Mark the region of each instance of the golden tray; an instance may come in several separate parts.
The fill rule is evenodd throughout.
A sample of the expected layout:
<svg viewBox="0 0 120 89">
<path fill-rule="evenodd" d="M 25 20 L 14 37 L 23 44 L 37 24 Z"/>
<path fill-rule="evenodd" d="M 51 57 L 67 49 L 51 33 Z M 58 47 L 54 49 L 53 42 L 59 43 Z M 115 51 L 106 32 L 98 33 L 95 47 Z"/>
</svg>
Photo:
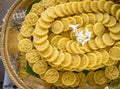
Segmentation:
<svg viewBox="0 0 120 89">
<path fill-rule="evenodd" d="M 26 79 L 22 80 L 19 76 L 17 72 L 18 72 L 18 67 L 19 63 L 16 60 L 17 56 L 18 58 L 17 40 L 17 36 L 19 32 L 18 30 L 12 28 L 13 26 L 12 27 L 13 23 L 12 21 L 13 17 L 13 14 L 17 12 L 19 10 L 23 10 L 25 11 L 33 1 L 34 0 L 16 0 L 15 2 L 10 9 L 5 18 L 4 24 L 2 28 L 3 30 L 2 29 L 3 45 L 3 50 L 2 54 L 3 58 L 2 60 L 6 70 L 7 70 L 8 73 L 10 77 L 17 86 L 21 89 L 62 89 L 62 88 L 56 87 L 47 83 L 44 81 L 33 76 L 29 75 Z M 73 88 L 76 89 L 106 89 L 104 88 L 108 85 L 98 86 L 92 86 L 86 85 L 85 87 L 79 88 Z M 73 89 L 71 88 L 63 88 L 65 89 Z"/>
</svg>

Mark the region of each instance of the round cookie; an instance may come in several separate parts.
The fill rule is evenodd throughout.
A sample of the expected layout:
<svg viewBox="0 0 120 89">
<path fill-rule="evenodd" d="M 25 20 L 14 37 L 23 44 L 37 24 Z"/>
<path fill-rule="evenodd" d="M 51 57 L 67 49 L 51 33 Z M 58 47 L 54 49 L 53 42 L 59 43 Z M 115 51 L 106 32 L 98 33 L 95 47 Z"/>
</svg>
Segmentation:
<svg viewBox="0 0 120 89">
<path fill-rule="evenodd" d="M 47 39 L 44 43 L 40 44 L 33 43 L 33 44 L 37 50 L 41 52 L 47 50 L 49 47 L 49 41 Z"/>
<path fill-rule="evenodd" d="M 102 57 L 102 63 L 104 63 L 108 62 L 110 55 L 106 50 L 102 49 L 101 50 L 97 50 L 101 53 Z"/>
<path fill-rule="evenodd" d="M 90 68 L 96 65 L 97 61 L 97 56 L 93 53 L 87 53 L 88 59 L 89 57 L 89 62 L 88 67 Z"/>
<path fill-rule="evenodd" d="M 116 46 L 112 47 L 109 51 L 110 58 L 114 60 L 120 60 L 120 48 Z"/>
<path fill-rule="evenodd" d="M 90 71 L 87 75 L 87 83 L 92 86 L 95 85 L 96 85 L 94 78 L 95 71 L 94 73 L 94 71 Z"/>
<path fill-rule="evenodd" d="M 96 84 L 101 85 L 105 84 L 107 81 L 107 76 L 106 78 L 105 74 L 103 70 L 100 70 L 96 71 L 94 75 L 94 79 Z"/>
<path fill-rule="evenodd" d="M 118 4 L 113 4 L 111 8 L 111 13 L 114 17 L 118 9 L 120 9 L 120 5 Z"/>
<path fill-rule="evenodd" d="M 93 27 L 94 34 L 97 35 L 101 35 L 105 33 L 105 28 L 103 24 L 101 23 L 95 23 Z"/>
<path fill-rule="evenodd" d="M 27 25 L 23 25 L 20 30 L 20 33 L 25 37 L 31 37 L 33 33 L 34 28 L 31 26 Z"/>
<path fill-rule="evenodd" d="M 50 30 L 55 34 L 60 34 L 64 29 L 63 30 L 64 26 L 63 23 L 59 20 L 57 20 L 53 22 L 51 27 Z"/>
<path fill-rule="evenodd" d="M 66 51 L 66 45 L 69 40 L 68 38 L 61 38 L 58 42 L 58 46 L 57 44 L 58 48 L 59 49 L 63 51 Z"/>
<path fill-rule="evenodd" d="M 102 37 L 103 43 L 108 46 L 112 46 L 115 42 L 110 36 L 109 33 L 105 33 Z"/>
<path fill-rule="evenodd" d="M 98 48 L 105 48 L 106 46 L 103 41 L 102 38 L 102 36 L 97 36 L 95 39 L 95 44 L 96 44 Z"/>
<path fill-rule="evenodd" d="M 115 40 L 120 40 L 120 32 L 116 33 L 114 33 L 110 32 L 109 34 L 112 39 Z"/>
<path fill-rule="evenodd" d="M 29 63 L 33 63 L 37 62 L 40 58 L 40 55 L 38 51 L 34 49 L 30 50 L 30 51 L 26 53 L 26 59 Z"/>
<path fill-rule="evenodd" d="M 87 78 L 85 74 L 81 72 L 78 73 L 78 74 L 80 82 L 79 85 L 81 87 L 86 85 L 87 83 Z"/>
<path fill-rule="evenodd" d="M 105 74 L 107 78 L 113 80 L 117 78 L 118 78 L 119 74 L 119 71 L 117 67 L 115 66 L 108 66 L 110 67 L 106 67 L 105 70 Z"/>
<path fill-rule="evenodd" d="M 76 82 L 76 78 L 75 73 L 71 72 L 65 72 L 64 74 L 63 72 L 62 79 L 62 83 L 67 86 L 71 86 L 72 85 Z"/>
<path fill-rule="evenodd" d="M 33 44 L 32 44 L 31 40 L 27 39 L 22 39 L 24 40 L 20 40 L 18 44 L 18 49 L 22 52 L 28 52 L 33 48 Z"/>
<path fill-rule="evenodd" d="M 47 63 L 43 60 L 38 60 L 35 64 L 34 63 L 32 68 L 35 73 L 40 74 L 44 74 L 47 70 L 48 66 Z"/>
<path fill-rule="evenodd" d="M 52 68 L 50 69 L 48 69 L 44 76 L 45 81 L 47 81 L 49 83 L 55 83 L 59 78 L 59 72 L 56 70 Z"/>
</svg>

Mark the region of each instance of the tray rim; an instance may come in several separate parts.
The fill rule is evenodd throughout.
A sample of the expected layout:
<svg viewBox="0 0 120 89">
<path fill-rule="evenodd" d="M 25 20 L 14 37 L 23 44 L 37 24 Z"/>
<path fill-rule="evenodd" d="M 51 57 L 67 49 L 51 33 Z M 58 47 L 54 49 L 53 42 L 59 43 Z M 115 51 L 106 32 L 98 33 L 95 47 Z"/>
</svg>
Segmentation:
<svg viewBox="0 0 120 89">
<path fill-rule="evenodd" d="M 5 69 L 9 75 L 9 76 L 11 79 L 19 88 L 24 89 L 31 89 L 26 85 L 25 84 L 17 75 L 12 69 L 11 64 L 10 66 L 8 51 L 7 45 L 8 31 L 7 26 L 8 28 L 8 23 L 12 15 L 16 10 L 17 8 L 18 10 L 19 6 L 21 6 L 24 0 L 16 0 L 9 10 L 7 14 L 6 15 L 2 28 L 2 43 L 3 41 L 2 45 L 2 49 L 3 47 L 2 52 L 2 58 L 3 64 Z"/>
</svg>

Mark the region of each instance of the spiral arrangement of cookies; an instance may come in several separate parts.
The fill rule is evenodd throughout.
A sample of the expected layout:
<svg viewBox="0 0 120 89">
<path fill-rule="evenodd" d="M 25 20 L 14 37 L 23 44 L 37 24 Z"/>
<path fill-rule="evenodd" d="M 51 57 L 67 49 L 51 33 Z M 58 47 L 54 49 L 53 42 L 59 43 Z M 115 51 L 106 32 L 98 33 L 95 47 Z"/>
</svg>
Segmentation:
<svg viewBox="0 0 120 89">
<path fill-rule="evenodd" d="M 81 86 L 85 86 L 87 83 L 91 85 L 97 85 L 95 84 L 101 85 L 109 82 L 119 77 L 120 68 L 118 66 L 120 58 L 120 41 L 119 43 L 120 37 L 120 5 L 115 3 L 111 1 L 101 0 L 94 1 L 90 0 L 82 0 L 84 1 L 78 0 L 43 0 L 38 3 L 34 4 L 29 14 L 26 16 L 19 33 L 18 38 L 18 47 L 21 53 L 25 54 L 26 59 L 32 68 L 34 72 L 40 75 L 41 79 L 44 79 L 46 82 L 55 84 L 55 85 L 64 87 L 67 86 L 74 87 Z M 86 27 L 92 33 L 91 39 L 83 45 L 77 41 L 74 33 L 68 24 L 75 24 L 73 25 L 79 24 L 78 31 L 85 31 Z M 84 70 L 87 70 L 89 72 L 87 74 L 83 73 Z"/>
</svg>

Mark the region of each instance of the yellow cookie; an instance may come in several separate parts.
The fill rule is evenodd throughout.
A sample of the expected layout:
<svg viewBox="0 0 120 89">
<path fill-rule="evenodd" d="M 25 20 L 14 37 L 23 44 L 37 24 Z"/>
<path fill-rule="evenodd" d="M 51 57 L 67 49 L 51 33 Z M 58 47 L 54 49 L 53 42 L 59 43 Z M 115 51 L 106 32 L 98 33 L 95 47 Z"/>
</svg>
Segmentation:
<svg viewBox="0 0 120 89">
<path fill-rule="evenodd" d="M 95 39 L 90 39 L 88 42 L 89 47 L 93 50 L 97 50 L 98 48 L 96 44 L 95 43 Z"/>
<path fill-rule="evenodd" d="M 86 68 L 88 66 L 89 62 L 89 60 L 90 60 L 86 54 L 82 54 L 81 56 L 81 60 L 80 64 L 77 68 L 78 70 L 82 70 Z"/>
<path fill-rule="evenodd" d="M 102 54 L 98 51 L 94 51 L 93 54 L 94 52 L 97 58 L 96 66 L 97 65 L 98 65 L 102 63 Z"/>
<path fill-rule="evenodd" d="M 108 66 L 110 67 L 106 67 L 105 70 L 105 74 L 107 78 L 113 80 L 119 77 L 119 71 L 117 67 L 115 66 Z"/>
<path fill-rule="evenodd" d="M 33 38 L 33 42 L 37 44 L 41 44 L 45 42 L 48 38 L 48 35 L 40 36 L 39 36 L 35 33 L 34 32 Z"/>
<path fill-rule="evenodd" d="M 49 45 L 48 49 L 44 50 L 46 51 L 40 52 L 39 52 L 42 57 L 47 58 L 51 56 L 53 52 L 53 49 L 51 45 Z"/>
<path fill-rule="evenodd" d="M 58 17 L 62 17 L 66 14 L 63 13 L 61 7 L 63 6 L 60 4 L 58 5 L 56 5 L 55 8 L 55 13 Z"/>
<path fill-rule="evenodd" d="M 78 54 L 79 54 L 79 52 L 76 47 L 77 41 L 73 41 L 71 44 L 71 49 L 73 53 Z"/>
<path fill-rule="evenodd" d="M 78 86 L 80 82 L 78 74 L 76 72 L 75 76 L 76 74 L 76 82 L 70 87 L 77 87 Z"/>
<path fill-rule="evenodd" d="M 85 12 L 83 8 L 83 1 L 81 1 L 80 3 L 79 1 L 78 8 L 79 13 L 81 13 Z"/>
<path fill-rule="evenodd" d="M 53 22 L 51 27 L 50 30 L 55 34 L 60 34 L 63 30 L 64 26 L 62 22 L 59 20 L 57 20 Z"/>
<path fill-rule="evenodd" d="M 79 53 L 80 54 L 84 54 L 85 52 L 82 48 L 86 49 L 83 47 L 82 46 L 78 41 L 75 46 L 75 47 Z"/>
<path fill-rule="evenodd" d="M 17 37 L 18 42 L 19 41 L 25 39 L 30 39 L 31 41 L 31 37 L 24 37 L 20 32 Z"/>
<path fill-rule="evenodd" d="M 116 46 L 120 47 L 120 42 L 119 41 L 115 43 L 114 46 Z"/>
<path fill-rule="evenodd" d="M 114 3 L 111 1 L 106 1 L 104 5 L 104 11 L 107 13 L 111 14 L 111 8 Z"/>
<path fill-rule="evenodd" d="M 120 18 L 120 9 L 118 9 L 115 15 L 116 19 L 119 20 Z"/>
<path fill-rule="evenodd" d="M 66 18 L 62 18 L 61 21 L 63 24 L 63 31 L 68 31 L 70 29 L 69 25 L 71 22 Z"/>
<path fill-rule="evenodd" d="M 26 60 L 30 63 L 34 63 L 40 59 L 40 55 L 38 51 L 34 49 L 30 50 L 30 51 L 26 53 Z"/>
<path fill-rule="evenodd" d="M 82 87 L 86 85 L 87 83 L 87 77 L 84 73 L 80 72 L 81 73 L 78 73 L 80 83 L 79 84 L 80 87 Z"/>
<path fill-rule="evenodd" d="M 48 39 L 51 44 L 51 41 L 55 35 L 56 34 L 51 33 L 49 34 L 48 35 Z"/>
<path fill-rule="evenodd" d="M 34 30 L 34 33 L 38 35 L 39 36 L 43 36 L 48 34 L 48 29 L 45 29 L 41 28 L 37 23 L 36 26 Z"/>
<path fill-rule="evenodd" d="M 35 48 L 39 51 L 41 52 L 47 50 L 49 46 L 49 41 L 47 39 L 44 43 L 40 44 L 38 44 L 34 43 Z"/>
<path fill-rule="evenodd" d="M 87 75 L 87 83 L 92 86 L 96 85 L 94 78 L 95 71 L 94 73 L 94 71 L 90 71 Z"/>
<path fill-rule="evenodd" d="M 41 12 L 41 19 L 46 22 L 53 22 L 54 20 L 54 19 L 48 16 L 47 12 L 43 12 L 42 14 Z"/>
<path fill-rule="evenodd" d="M 47 70 L 48 66 L 46 62 L 43 60 L 38 60 L 33 66 L 32 68 L 35 73 L 40 74 L 44 74 Z"/>
<path fill-rule="evenodd" d="M 68 0 L 55 0 L 59 3 L 62 4 L 68 2 Z"/>
<path fill-rule="evenodd" d="M 97 61 L 97 56 L 93 53 L 88 53 L 87 55 L 89 59 L 89 62 L 88 67 L 90 68 L 96 65 Z"/>
<path fill-rule="evenodd" d="M 91 24 L 95 24 L 96 22 L 96 18 L 94 14 L 92 13 L 88 13 L 89 21 Z"/>
<path fill-rule="evenodd" d="M 33 4 L 31 9 L 30 12 L 30 13 L 34 13 L 38 15 L 39 17 L 41 14 L 45 9 L 43 5 L 41 4 L 43 3 L 36 3 L 34 4 Z"/>
<path fill-rule="evenodd" d="M 99 12 L 98 5 L 98 1 L 92 1 L 90 5 L 91 8 L 93 12 L 98 13 Z"/>
<path fill-rule="evenodd" d="M 72 24 L 76 25 L 76 21 L 74 17 L 69 17 L 67 18 L 70 22 L 70 24 Z"/>
<path fill-rule="evenodd" d="M 103 43 L 108 46 L 112 46 L 115 42 L 110 36 L 109 33 L 105 33 L 102 37 Z"/>
<path fill-rule="evenodd" d="M 71 49 L 71 45 L 73 42 L 73 40 L 69 40 L 66 44 L 66 49 L 69 53 L 73 53 Z"/>
<path fill-rule="evenodd" d="M 62 6 L 61 7 L 62 13 L 66 15 L 67 17 L 69 14 L 69 13 L 67 9 L 67 4 L 65 3 L 60 5 Z"/>
<path fill-rule="evenodd" d="M 120 40 L 120 32 L 116 33 L 114 33 L 110 32 L 109 34 L 112 39 L 115 40 Z"/>
<path fill-rule="evenodd" d="M 115 26 L 108 28 L 110 32 L 111 31 L 113 33 L 118 33 L 120 30 L 120 24 L 118 22 Z"/>
<path fill-rule="evenodd" d="M 79 14 L 78 6 L 79 2 L 73 2 L 72 5 L 72 10 L 74 14 Z"/>
<path fill-rule="evenodd" d="M 59 50 L 58 52 L 57 48 L 53 48 L 53 52 L 51 56 L 45 59 L 49 62 L 52 62 L 57 60 L 59 57 Z"/>
<path fill-rule="evenodd" d="M 25 37 L 31 37 L 33 33 L 34 28 L 32 26 L 28 25 L 23 25 L 20 30 L 20 33 Z"/>
<path fill-rule="evenodd" d="M 76 81 L 77 78 L 76 77 L 75 73 L 71 72 L 65 72 L 64 74 L 63 72 L 62 78 L 62 82 L 65 86 L 69 86 L 73 85 Z"/>
<path fill-rule="evenodd" d="M 81 17 L 77 15 L 74 16 L 74 17 L 76 21 L 76 24 L 80 24 L 78 25 L 81 26 L 83 25 L 83 21 L 82 17 Z"/>
<path fill-rule="evenodd" d="M 40 17 L 40 20 L 39 18 L 36 24 L 39 24 L 40 27 L 44 29 L 49 29 L 47 28 L 51 27 L 51 23 L 49 22 L 47 22 L 43 21 Z"/>
<path fill-rule="evenodd" d="M 90 68 L 90 70 L 96 70 L 104 67 L 106 67 L 102 64 L 98 65 L 93 66 L 95 67 Z"/>
<path fill-rule="evenodd" d="M 59 35 L 54 36 L 51 40 L 51 45 L 55 47 L 58 47 L 58 41 L 63 37 Z"/>
<path fill-rule="evenodd" d="M 101 13 L 97 13 L 95 14 L 96 20 L 96 22 L 102 22 L 103 18 L 103 14 Z"/>
<path fill-rule="evenodd" d="M 94 23 L 93 30 L 95 35 L 100 35 L 104 34 L 106 29 L 105 28 L 103 24 L 101 23 L 96 23 L 95 25 Z"/>
<path fill-rule="evenodd" d="M 91 38 L 94 38 L 95 36 L 93 29 L 93 25 L 91 24 L 88 25 L 84 28 L 87 29 L 91 32 L 92 32 L 92 34 Z"/>
<path fill-rule="evenodd" d="M 68 38 L 61 38 L 58 42 L 58 49 L 63 50 L 61 51 L 66 51 L 66 45 L 69 40 Z"/>
<path fill-rule="evenodd" d="M 35 25 L 38 19 L 38 16 L 34 13 L 29 13 L 25 18 L 25 22 L 23 22 L 23 26 L 25 24 L 33 26 Z"/>
<path fill-rule="evenodd" d="M 49 69 L 48 69 L 44 76 L 45 81 L 49 83 L 54 83 L 58 81 L 59 77 L 59 72 L 56 70 L 52 68 L 51 68 Z"/>
<path fill-rule="evenodd" d="M 109 52 L 110 58 L 114 60 L 120 60 L 120 47 L 115 46 L 113 47 L 109 50 Z"/>
<path fill-rule="evenodd" d="M 71 33 L 70 29 L 69 31 L 62 32 L 60 35 L 67 38 L 70 38 L 70 31 Z"/>
<path fill-rule="evenodd" d="M 57 15 L 55 13 L 55 8 L 56 7 L 52 6 L 48 8 L 47 8 L 46 12 L 49 18 L 50 17 L 52 19 L 58 18 L 57 17 Z"/>
<path fill-rule="evenodd" d="M 110 15 L 108 13 L 104 13 L 103 16 L 103 18 L 102 23 L 105 24 L 109 22 L 110 20 Z"/>
<path fill-rule="evenodd" d="M 103 70 L 100 70 L 96 71 L 94 75 L 94 79 L 96 84 L 101 85 L 105 84 L 107 81 L 107 76 L 106 78 L 105 74 Z"/>
<path fill-rule="evenodd" d="M 117 22 L 115 17 L 111 16 L 110 17 L 110 21 L 104 24 L 106 27 L 114 27 L 115 26 Z"/>
<path fill-rule="evenodd" d="M 66 4 L 66 9 L 69 14 L 69 15 L 73 15 L 74 13 L 72 7 L 73 2 L 70 2 Z"/>
<path fill-rule="evenodd" d="M 24 40 L 20 40 L 18 44 L 18 49 L 22 52 L 28 52 L 33 48 L 33 44 L 32 44 L 31 40 L 27 39 L 22 39 Z"/>
<path fill-rule="evenodd" d="M 48 7 L 56 5 L 56 0 L 42 0 L 42 3 L 45 8 L 49 8 Z"/>
<path fill-rule="evenodd" d="M 63 61 L 67 59 L 65 59 L 65 54 L 61 51 L 60 51 L 58 59 L 52 62 L 53 64 L 57 66 L 61 65 L 62 62 L 65 62 Z"/>
<path fill-rule="evenodd" d="M 70 39 L 72 40 L 76 40 L 76 37 L 74 32 L 72 30 L 70 33 Z"/>
<path fill-rule="evenodd" d="M 80 65 L 81 61 L 81 59 L 79 55 L 77 55 L 73 54 L 72 57 L 72 62 L 70 66 L 71 69 L 75 69 L 76 68 Z"/>
<path fill-rule="evenodd" d="M 104 7 L 106 0 L 100 0 L 98 3 L 98 7 L 99 11 L 104 12 L 105 12 L 104 9 Z"/>
<path fill-rule="evenodd" d="M 91 2 L 91 0 L 85 0 L 83 3 L 83 8 L 85 11 L 86 12 L 92 12 L 92 10 L 90 6 Z"/>
<path fill-rule="evenodd" d="M 111 13 L 114 17 L 118 9 L 120 9 L 120 5 L 118 4 L 113 4 L 111 8 Z"/>
<path fill-rule="evenodd" d="M 116 60 L 114 60 L 110 58 L 109 59 L 104 65 L 107 66 L 111 66 L 115 64 Z"/>
<path fill-rule="evenodd" d="M 54 84 L 57 86 L 64 86 L 64 84 L 63 84 L 61 79 L 63 74 L 63 72 L 59 72 L 59 78 Z"/>
<path fill-rule="evenodd" d="M 104 63 L 108 62 L 110 54 L 105 50 L 103 49 L 99 50 L 97 50 L 101 53 L 102 57 L 102 63 Z"/>
<path fill-rule="evenodd" d="M 87 14 L 81 14 L 81 16 L 83 19 L 83 25 L 85 26 L 89 24 L 89 18 Z"/>
<path fill-rule="evenodd" d="M 72 62 L 72 57 L 70 53 L 65 52 L 65 59 L 62 63 L 61 65 L 62 67 L 66 67 L 70 66 L 70 65 Z"/>
</svg>

